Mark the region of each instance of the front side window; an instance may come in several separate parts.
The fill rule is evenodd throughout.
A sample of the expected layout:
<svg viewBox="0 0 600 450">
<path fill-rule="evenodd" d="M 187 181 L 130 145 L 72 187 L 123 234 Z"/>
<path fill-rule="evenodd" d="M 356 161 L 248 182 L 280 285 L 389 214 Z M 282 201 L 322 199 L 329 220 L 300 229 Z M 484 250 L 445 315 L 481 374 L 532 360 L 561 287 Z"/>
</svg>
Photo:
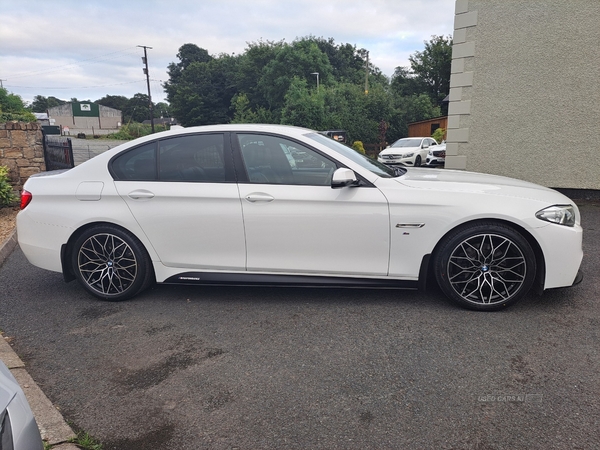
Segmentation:
<svg viewBox="0 0 600 450">
<path fill-rule="evenodd" d="M 304 136 L 326 146 L 332 150 L 350 159 L 355 163 L 377 175 L 384 178 L 391 178 L 404 174 L 405 169 L 398 168 L 394 169 L 387 166 L 358 152 L 351 148 L 319 133 L 311 133 Z"/>
<path fill-rule="evenodd" d="M 326 186 L 331 186 L 331 177 L 336 168 L 336 164 L 325 156 L 299 143 L 277 136 L 246 134 L 237 134 L 243 160 L 250 183 Z"/>
</svg>

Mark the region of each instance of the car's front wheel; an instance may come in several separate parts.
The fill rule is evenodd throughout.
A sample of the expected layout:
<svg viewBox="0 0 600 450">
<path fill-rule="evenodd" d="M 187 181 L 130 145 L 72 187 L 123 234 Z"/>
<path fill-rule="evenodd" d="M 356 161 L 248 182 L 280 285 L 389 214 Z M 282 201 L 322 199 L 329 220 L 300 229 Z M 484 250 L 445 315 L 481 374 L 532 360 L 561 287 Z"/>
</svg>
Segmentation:
<svg viewBox="0 0 600 450">
<path fill-rule="evenodd" d="M 416 167 L 420 167 L 421 165 L 422 160 L 420 155 L 416 155 L 418 156 L 415 159 L 415 161 L 414 166 Z"/>
<path fill-rule="evenodd" d="M 121 301 L 133 297 L 151 284 L 154 279 L 152 264 L 148 255 L 142 244 L 132 235 L 126 231 L 110 225 L 99 225 L 86 230 L 75 240 L 71 257 L 72 267 L 76 277 L 85 289 L 93 295 L 103 300 L 112 301 Z"/>
<path fill-rule="evenodd" d="M 442 240 L 434 258 L 434 267 L 436 278 L 440 287 L 447 297 L 462 306 L 470 309 L 491 311 L 501 309 L 514 303 L 524 296 L 532 286 L 536 272 L 536 259 L 530 244 L 521 234 L 507 225 L 491 222 L 484 222 L 465 226 L 448 235 Z"/>
</svg>

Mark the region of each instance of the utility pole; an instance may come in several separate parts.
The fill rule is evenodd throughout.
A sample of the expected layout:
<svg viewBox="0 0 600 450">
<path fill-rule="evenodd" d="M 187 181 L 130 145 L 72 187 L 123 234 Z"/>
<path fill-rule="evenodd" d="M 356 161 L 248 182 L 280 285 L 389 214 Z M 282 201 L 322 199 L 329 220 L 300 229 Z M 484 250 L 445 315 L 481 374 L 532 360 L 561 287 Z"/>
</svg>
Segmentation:
<svg viewBox="0 0 600 450">
<path fill-rule="evenodd" d="M 143 72 L 145 73 L 147 81 L 147 86 L 149 101 L 150 118 L 151 124 L 151 128 L 153 134 L 155 132 L 154 123 L 154 112 L 151 94 L 149 76 L 148 64 L 147 53 L 147 49 L 152 49 L 152 47 L 145 46 L 141 45 L 136 46 L 144 49 L 144 57 L 142 57 L 142 60 L 145 65 Z"/>
</svg>

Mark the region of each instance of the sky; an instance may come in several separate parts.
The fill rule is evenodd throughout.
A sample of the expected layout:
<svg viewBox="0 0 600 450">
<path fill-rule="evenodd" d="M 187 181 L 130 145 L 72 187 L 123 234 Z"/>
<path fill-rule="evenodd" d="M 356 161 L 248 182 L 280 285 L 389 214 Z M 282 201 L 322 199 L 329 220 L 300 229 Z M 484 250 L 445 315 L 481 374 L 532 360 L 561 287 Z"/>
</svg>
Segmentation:
<svg viewBox="0 0 600 450">
<path fill-rule="evenodd" d="M 178 60 L 176 56 L 180 45 L 192 43 L 207 50 L 211 55 L 244 53 L 248 43 L 263 41 L 284 41 L 290 43 L 297 38 L 308 36 L 333 38 L 336 44 L 350 44 L 370 51 L 370 61 L 386 75 L 391 76 L 397 66 L 410 66 L 408 56 L 424 49 L 424 43 L 434 35 L 452 36 L 455 0 L 178 0 L 44 0 L 0 0 L 0 77 L 3 87 L 30 103 L 36 95 L 53 96 L 62 99 L 96 100 L 107 95 L 123 95 L 130 98 L 137 93 L 148 93 L 142 62 L 143 49 L 137 46 L 147 46 L 151 93 L 153 102 L 166 101 L 161 83 L 168 80 L 167 65 Z"/>
</svg>

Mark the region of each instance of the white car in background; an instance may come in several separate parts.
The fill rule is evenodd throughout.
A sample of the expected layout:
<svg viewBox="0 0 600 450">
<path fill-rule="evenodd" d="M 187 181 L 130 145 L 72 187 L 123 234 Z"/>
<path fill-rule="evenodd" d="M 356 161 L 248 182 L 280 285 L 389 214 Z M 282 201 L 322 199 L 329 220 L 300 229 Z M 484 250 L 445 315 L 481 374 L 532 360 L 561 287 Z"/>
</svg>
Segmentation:
<svg viewBox="0 0 600 450">
<path fill-rule="evenodd" d="M 579 209 L 569 198 L 553 190 L 535 184 L 499 176 L 448 170 L 387 167 L 314 130 L 276 125 L 234 124 L 181 129 L 154 134 L 120 145 L 72 169 L 31 176 L 24 185 L 17 222 L 19 245 L 31 264 L 61 273 L 66 281 L 77 279 L 86 291 L 102 300 L 121 301 L 139 294 L 153 283 L 314 286 L 424 289 L 432 274 L 447 297 L 464 307 L 479 310 L 496 310 L 518 301 L 533 287 L 538 291 L 573 285 L 581 280 L 582 232 Z M 299 164 L 294 154 L 311 164 Z"/>
<path fill-rule="evenodd" d="M 435 145 L 430 147 L 426 160 L 426 165 L 432 167 L 441 166 L 445 166 L 446 147 L 446 143 L 444 142 L 439 145 Z"/>
<path fill-rule="evenodd" d="M 412 137 L 399 139 L 390 146 L 379 153 L 378 158 L 378 162 L 388 165 L 401 165 L 418 167 L 425 163 L 430 146 L 438 145 L 437 141 L 430 137 Z"/>
</svg>

